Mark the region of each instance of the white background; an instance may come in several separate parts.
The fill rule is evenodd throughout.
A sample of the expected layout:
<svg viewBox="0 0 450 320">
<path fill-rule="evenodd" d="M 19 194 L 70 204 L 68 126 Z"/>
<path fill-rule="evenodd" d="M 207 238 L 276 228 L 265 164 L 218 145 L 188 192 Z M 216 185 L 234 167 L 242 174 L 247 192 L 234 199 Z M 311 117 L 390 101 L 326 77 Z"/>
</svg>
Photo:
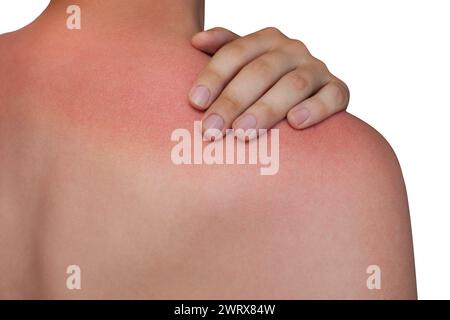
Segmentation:
<svg viewBox="0 0 450 320">
<path fill-rule="evenodd" d="M 448 123 L 450 119 L 450 61 L 450 2 L 446 0 L 374 0 L 370 1 L 352 0 L 244 0 L 207 0 L 206 27 L 223 26 L 243 35 L 267 26 L 276 26 L 288 35 L 305 42 L 314 55 L 326 62 L 332 72 L 347 82 L 352 92 L 352 97 L 349 111 L 373 126 L 384 135 L 394 148 L 402 166 L 408 191 L 412 219 L 419 298 L 424 299 L 450 299 L 450 260 L 448 247 L 450 243 L 450 168 L 450 127 Z M 0 4 L 0 33 L 16 30 L 31 22 L 45 9 L 50 0 L 2 0 Z"/>
</svg>

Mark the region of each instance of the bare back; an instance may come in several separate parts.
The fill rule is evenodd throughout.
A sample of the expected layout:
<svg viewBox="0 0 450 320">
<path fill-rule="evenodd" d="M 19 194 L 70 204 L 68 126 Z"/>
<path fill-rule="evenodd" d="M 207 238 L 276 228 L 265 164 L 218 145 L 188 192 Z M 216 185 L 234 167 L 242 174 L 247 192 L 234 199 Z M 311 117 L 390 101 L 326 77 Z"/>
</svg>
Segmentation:
<svg viewBox="0 0 450 320">
<path fill-rule="evenodd" d="M 261 176 L 257 165 L 175 165 L 170 157 L 174 142 L 169 139 L 174 129 L 183 128 L 192 130 L 193 122 L 202 116 L 187 105 L 186 94 L 194 78 L 208 57 L 192 49 L 187 41 L 168 38 L 130 38 L 119 36 L 109 39 L 83 38 L 66 40 L 56 35 L 39 36 L 26 30 L 0 38 L 0 273 L 0 298 L 235 298 L 415 298 L 415 283 L 407 200 L 399 166 L 391 149 L 378 133 L 351 115 L 343 113 L 310 130 L 298 132 L 280 123 L 280 169 L 275 176 Z M 368 290 L 366 280 L 369 265 L 379 265 L 383 271 L 383 290 Z M 66 289 L 66 268 L 78 264 L 82 271 L 82 290 Z"/>
</svg>

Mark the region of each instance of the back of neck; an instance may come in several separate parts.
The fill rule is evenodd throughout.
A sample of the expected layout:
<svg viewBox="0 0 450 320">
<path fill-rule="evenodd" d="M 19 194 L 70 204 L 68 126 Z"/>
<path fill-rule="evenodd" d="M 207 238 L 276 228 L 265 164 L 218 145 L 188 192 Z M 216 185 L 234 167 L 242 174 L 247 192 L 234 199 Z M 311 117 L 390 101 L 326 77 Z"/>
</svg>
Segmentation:
<svg viewBox="0 0 450 320">
<path fill-rule="evenodd" d="M 159 34 L 166 36 L 182 37 L 187 39 L 203 29 L 204 15 L 204 0 L 122 0 L 78 0 L 76 3 L 80 10 L 81 32 L 102 36 L 119 35 L 123 34 L 128 36 L 148 34 Z M 66 9 L 75 3 L 70 0 L 52 0 L 47 9 L 39 20 L 51 26 L 51 28 L 62 32 L 67 31 L 66 23 L 69 16 Z"/>
</svg>

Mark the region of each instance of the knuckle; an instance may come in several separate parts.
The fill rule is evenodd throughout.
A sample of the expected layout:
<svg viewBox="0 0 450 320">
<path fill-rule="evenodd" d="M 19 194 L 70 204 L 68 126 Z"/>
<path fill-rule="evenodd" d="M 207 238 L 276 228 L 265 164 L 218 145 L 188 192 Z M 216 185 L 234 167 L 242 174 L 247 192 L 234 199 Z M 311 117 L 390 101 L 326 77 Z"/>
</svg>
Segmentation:
<svg viewBox="0 0 450 320">
<path fill-rule="evenodd" d="M 288 81 L 289 85 L 297 91 L 303 91 L 307 89 L 310 85 L 309 81 L 302 72 L 298 71 L 295 71 L 290 73 L 286 76 L 287 78 L 286 80 Z"/>
<path fill-rule="evenodd" d="M 306 46 L 301 40 L 295 39 L 290 39 L 286 41 L 288 42 L 287 43 L 288 47 L 292 49 L 293 50 L 303 52 L 307 51 L 307 47 Z"/>
<path fill-rule="evenodd" d="M 237 98 L 230 94 L 224 94 L 219 97 L 218 102 L 218 106 L 223 110 L 229 114 L 239 114 L 241 110 L 241 104 Z"/>
<path fill-rule="evenodd" d="M 198 82 L 206 82 L 210 83 L 214 85 L 217 85 L 223 82 L 224 82 L 224 78 L 220 73 L 220 72 L 216 70 L 213 66 L 207 66 L 203 71 L 198 78 L 199 78 Z"/>
<path fill-rule="evenodd" d="M 312 58 L 311 54 L 303 42 L 299 40 L 292 39 L 288 39 L 285 43 L 284 41 L 281 50 L 282 50 L 296 61 L 297 64 L 304 64 L 310 62 Z"/>
<path fill-rule="evenodd" d="M 280 119 L 280 110 L 279 110 L 272 105 L 267 103 L 268 102 L 260 101 L 256 104 L 257 109 L 259 109 L 259 113 L 264 114 L 266 119 L 270 120 L 271 121 L 275 121 Z"/>
<path fill-rule="evenodd" d="M 257 73 L 258 75 L 262 77 L 266 77 L 270 75 L 272 73 L 273 67 L 271 63 L 268 59 L 264 58 L 260 58 L 256 60 L 249 66 L 249 69 L 253 72 Z"/>
<path fill-rule="evenodd" d="M 313 106 L 315 111 L 314 111 L 316 118 L 321 119 L 323 119 L 327 117 L 327 115 L 331 113 L 329 106 L 326 104 L 324 100 L 319 97 L 316 97 L 316 98 L 312 100 Z"/>
<path fill-rule="evenodd" d="M 315 68 L 321 72 L 325 73 L 329 73 L 329 71 L 327 66 L 322 60 L 315 58 L 313 60 L 313 64 Z"/>
<path fill-rule="evenodd" d="M 284 36 L 283 34 L 278 28 L 274 27 L 268 27 L 263 29 L 259 32 L 262 34 L 266 34 L 264 35 L 279 37 Z"/>
<path fill-rule="evenodd" d="M 239 41 L 234 41 L 234 42 L 227 44 L 219 51 L 222 56 L 226 56 L 227 59 L 237 59 L 242 56 L 244 55 L 247 50 L 247 48 Z"/>
<path fill-rule="evenodd" d="M 333 82 L 333 84 L 335 88 L 335 98 L 339 105 L 340 106 L 344 106 L 344 107 L 348 105 L 349 99 L 350 94 L 347 85 L 343 82 L 339 80 Z"/>
<path fill-rule="evenodd" d="M 280 120 L 281 120 L 279 109 L 278 111 L 274 106 L 270 105 L 266 105 L 265 111 L 267 119 L 269 119 L 273 122 Z"/>
</svg>

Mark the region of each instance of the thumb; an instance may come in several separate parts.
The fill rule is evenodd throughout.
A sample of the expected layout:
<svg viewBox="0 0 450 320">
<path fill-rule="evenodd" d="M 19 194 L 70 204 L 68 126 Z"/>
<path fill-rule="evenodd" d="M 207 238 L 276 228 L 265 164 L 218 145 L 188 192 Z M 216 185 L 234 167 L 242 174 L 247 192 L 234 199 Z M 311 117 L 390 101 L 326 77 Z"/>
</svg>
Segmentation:
<svg viewBox="0 0 450 320">
<path fill-rule="evenodd" d="M 217 27 L 206 31 L 200 32 L 193 36 L 191 42 L 194 47 L 206 53 L 211 55 L 215 54 L 218 50 L 226 44 L 241 37 L 225 28 Z"/>
</svg>

